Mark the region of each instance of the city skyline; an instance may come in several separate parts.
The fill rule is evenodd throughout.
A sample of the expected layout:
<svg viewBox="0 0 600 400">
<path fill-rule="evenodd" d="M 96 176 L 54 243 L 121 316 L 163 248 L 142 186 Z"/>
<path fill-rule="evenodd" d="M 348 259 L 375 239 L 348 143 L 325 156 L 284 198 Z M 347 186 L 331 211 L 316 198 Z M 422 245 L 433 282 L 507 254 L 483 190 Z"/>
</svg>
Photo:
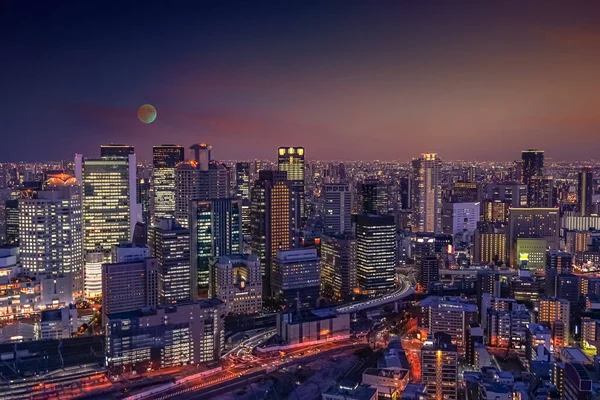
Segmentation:
<svg viewBox="0 0 600 400">
<path fill-rule="evenodd" d="M 208 142 L 214 146 L 216 159 L 275 158 L 275 148 L 280 142 L 307 147 L 307 159 L 378 160 L 407 160 L 422 151 L 439 153 L 443 159 L 512 160 L 519 150 L 540 146 L 555 160 L 593 159 L 595 134 L 600 129 L 598 81 L 600 30 L 594 20 L 600 4 L 587 0 L 570 9 L 557 2 L 518 4 L 469 3 L 428 5 L 390 2 L 374 8 L 358 2 L 339 2 L 294 4 L 265 2 L 258 6 L 234 2 L 226 5 L 198 2 L 170 5 L 148 1 L 143 8 L 106 3 L 101 9 L 91 4 L 40 5 L 37 15 L 18 3 L 10 3 L 0 21 L 2 36 L 16 38 L 4 49 L 4 92 L 0 105 L 5 113 L 0 129 L 11 145 L 0 148 L 0 160 L 35 161 L 72 158 L 74 152 L 95 155 L 98 144 L 128 143 L 138 148 L 139 160 L 151 160 L 151 146 L 167 142 L 186 143 Z M 139 105 L 153 103 L 159 115 L 152 124 L 141 124 L 136 115 Z"/>
</svg>

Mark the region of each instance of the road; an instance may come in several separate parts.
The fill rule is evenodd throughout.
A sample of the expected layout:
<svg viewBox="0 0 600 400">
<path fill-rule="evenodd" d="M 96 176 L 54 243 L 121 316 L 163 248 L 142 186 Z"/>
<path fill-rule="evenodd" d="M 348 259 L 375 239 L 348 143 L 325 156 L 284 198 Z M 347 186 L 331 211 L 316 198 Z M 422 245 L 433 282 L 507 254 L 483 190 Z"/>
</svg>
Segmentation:
<svg viewBox="0 0 600 400">
<path fill-rule="evenodd" d="M 332 308 L 338 313 L 341 314 L 352 313 L 376 307 L 403 299 L 408 296 L 414 293 L 415 289 L 406 278 L 400 276 L 400 286 L 393 292 L 377 298 L 353 303 Z"/>
<path fill-rule="evenodd" d="M 237 366 L 229 367 L 221 373 L 206 378 L 193 381 L 147 398 L 153 400 L 207 398 L 209 394 L 213 396 L 223 392 L 230 391 L 247 385 L 250 380 L 280 368 L 286 368 L 293 365 L 310 362 L 320 357 L 324 357 L 354 347 L 358 348 L 366 345 L 363 343 L 339 342 L 335 343 L 329 343 L 297 349 L 287 353 L 282 357 L 261 358 L 251 364 L 241 368 Z"/>
<path fill-rule="evenodd" d="M 241 357 L 247 354 L 251 353 L 252 349 L 270 338 L 276 333 L 276 328 L 264 330 L 243 341 L 238 345 L 223 355 L 222 358 L 226 358 L 231 355 L 235 355 L 237 357 Z"/>
</svg>

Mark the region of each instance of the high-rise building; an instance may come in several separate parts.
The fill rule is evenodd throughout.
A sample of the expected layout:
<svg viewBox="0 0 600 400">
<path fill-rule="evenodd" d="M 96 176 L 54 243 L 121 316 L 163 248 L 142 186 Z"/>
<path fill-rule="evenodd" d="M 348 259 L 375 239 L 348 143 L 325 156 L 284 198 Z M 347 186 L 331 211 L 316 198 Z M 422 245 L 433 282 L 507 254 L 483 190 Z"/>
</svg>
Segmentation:
<svg viewBox="0 0 600 400">
<path fill-rule="evenodd" d="M 210 273 L 209 297 L 214 297 L 219 299 L 224 302 L 227 314 L 242 315 L 259 313 L 262 309 L 262 269 L 257 255 L 251 254 L 231 254 L 223 256 L 217 257 L 212 257 L 210 261 Z"/>
<path fill-rule="evenodd" d="M 429 296 L 419 303 L 419 314 L 418 323 L 420 328 L 428 331 L 428 337 L 431 337 L 438 332 L 443 332 L 447 334 L 451 337 L 452 342 L 462 347 L 465 346 L 465 333 L 470 324 L 477 322 L 477 306 L 457 298 L 433 296 Z"/>
<path fill-rule="evenodd" d="M 138 245 L 134 243 L 123 243 L 118 245 L 114 245 L 111 250 L 110 257 L 110 263 L 123 263 L 127 262 L 138 261 L 150 257 L 150 248 L 146 245 Z"/>
<path fill-rule="evenodd" d="M 231 173 L 229 167 L 222 163 L 215 161 L 211 161 L 207 172 L 201 171 L 201 196 L 200 200 L 210 200 L 215 199 L 230 198 Z"/>
<path fill-rule="evenodd" d="M 570 305 L 569 300 L 553 298 L 540 299 L 539 306 L 539 313 L 538 322 L 548 324 L 551 328 L 553 332 L 553 342 L 554 346 L 559 347 L 567 346 L 569 343 L 570 319 Z"/>
<path fill-rule="evenodd" d="M 371 179 L 358 184 L 358 212 L 368 214 L 378 214 L 382 215 L 388 213 L 390 204 L 388 186 L 385 182 L 377 179 Z"/>
<path fill-rule="evenodd" d="M 84 295 L 83 271 L 84 264 L 81 187 L 76 179 L 65 174 L 61 174 L 50 178 L 45 182 L 43 190 L 33 192 L 29 198 L 23 198 L 19 200 L 19 228 L 21 264 L 24 274 L 46 281 L 46 285 L 56 284 L 59 277 L 69 284 L 68 292 L 61 296 L 57 293 L 67 304 L 75 299 L 82 299 Z M 42 299 L 43 304 L 51 304 L 55 300 L 53 295 L 52 299 Z"/>
<path fill-rule="evenodd" d="M 101 146 L 101 159 L 84 159 L 79 153 L 75 158 L 75 172 L 77 180 L 82 182 L 83 207 L 84 245 L 85 251 L 94 251 L 99 248 L 107 252 L 117 243 L 130 242 L 135 225 L 141 217 L 141 207 L 137 202 L 136 174 L 137 170 L 136 157 L 131 146 L 114 146 Z"/>
<path fill-rule="evenodd" d="M 518 208 L 527 206 L 527 186 L 517 182 L 515 183 L 505 183 L 501 184 L 493 183 L 486 185 L 485 199 L 492 201 L 499 201 L 508 204 L 509 208 Z"/>
<path fill-rule="evenodd" d="M 516 251 L 517 239 L 545 239 L 545 247 L 550 248 L 559 248 L 560 217 L 558 208 L 513 208 L 510 210 L 509 229 L 509 235 L 511 250 L 511 261 L 512 265 L 517 265 L 518 255 Z"/>
<path fill-rule="evenodd" d="M 120 158 L 128 158 L 129 155 L 135 154 L 133 146 L 118 144 L 111 144 L 107 145 L 101 145 L 100 154 L 101 158 L 111 158 L 115 157 Z"/>
<path fill-rule="evenodd" d="M 210 160 L 210 146 L 203 144 L 199 145 L 194 145 L 190 148 L 195 152 L 195 160 L 184 161 L 178 164 L 175 169 L 175 217 L 180 224 L 187 228 L 190 214 L 189 205 L 192 200 L 206 201 L 210 200 L 230 198 L 230 169 L 222 163 Z"/>
<path fill-rule="evenodd" d="M 235 197 L 239 199 L 243 199 L 250 200 L 250 189 L 251 185 L 250 172 L 250 163 L 246 162 L 238 162 L 235 166 L 235 176 L 236 180 L 235 191 Z"/>
<path fill-rule="evenodd" d="M 473 323 L 468 326 L 466 333 L 466 340 L 465 353 L 466 363 L 471 366 L 476 366 L 475 357 L 475 348 L 477 344 L 484 344 L 485 342 L 484 334 L 483 330 L 479 324 Z"/>
<path fill-rule="evenodd" d="M 190 201 L 189 225 L 191 240 L 192 268 L 197 274 L 197 283 L 199 288 L 207 288 L 209 284 L 209 277 L 210 273 L 209 264 L 209 258 L 241 253 L 243 237 L 241 232 L 242 200 L 222 199 L 216 199 L 208 201 Z"/>
<path fill-rule="evenodd" d="M 457 400 L 458 370 L 458 357 L 457 346 L 452 344 L 450 336 L 441 332 L 439 332 L 433 335 L 433 340 L 427 340 L 421 350 L 421 379 L 426 388 L 427 398 L 433 400 L 439 399 L 450 400 Z"/>
<path fill-rule="evenodd" d="M 537 305 L 539 300 L 540 286 L 540 282 L 529 275 L 522 275 L 517 278 L 510 279 L 510 297 L 521 303 L 529 304 L 530 306 Z"/>
<path fill-rule="evenodd" d="M 444 202 L 442 208 L 442 215 L 441 219 L 442 225 L 442 232 L 448 234 L 460 237 L 462 236 L 470 242 L 470 238 L 472 238 L 475 230 L 480 219 L 481 209 L 481 203 L 478 202 L 460 203 L 455 202 L 449 203 Z"/>
<path fill-rule="evenodd" d="M 569 274 L 572 272 L 572 264 L 573 258 L 571 254 L 566 252 L 560 251 L 556 249 L 548 249 L 546 255 L 545 282 L 545 295 L 548 297 L 553 297 L 557 296 L 557 279 L 558 275 Z"/>
<path fill-rule="evenodd" d="M 177 221 L 184 227 L 188 227 L 190 212 L 189 208 L 192 200 L 199 200 L 203 198 L 201 191 L 201 177 L 199 163 L 193 160 L 177 163 L 175 170 L 175 210 L 174 214 Z"/>
<path fill-rule="evenodd" d="M 271 297 L 282 299 L 287 305 L 293 305 L 297 299 L 303 304 L 308 304 L 312 303 L 319 298 L 321 279 L 321 260 L 315 248 L 308 249 L 278 250 L 275 258 L 273 261 L 273 267 L 271 275 Z"/>
<path fill-rule="evenodd" d="M 420 286 L 426 290 L 429 288 L 432 283 L 439 281 L 440 258 L 436 251 L 435 238 L 435 234 L 430 234 L 422 233 L 411 238 L 412 255 L 415 261 L 417 276 L 417 280 Z"/>
<path fill-rule="evenodd" d="M 156 218 L 148 231 L 148 245 L 151 256 L 157 260 L 159 279 L 159 300 L 162 305 L 190 302 L 196 299 L 197 287 L 196 270 L 191 266 L 190 247 L 190 232 L 179 224 L 172 218 Z"/>
<path fill-rule="evenodd" d="M 292 185 L 287 179 L 287 171 L 276 171 L 262 170 L 254 184 L 251 191 L 251 241 L 252 253 L 259 255 L 265 279 L 263 287 L 263 291 L 267 294 L 271 294 L 270 287 L 272 262 L 276 255 L 277 250 L 286 250 L 293 247 L 292 214 Z"/>
<path fill-rule="evenodd" d="M 441 189 L 440 172 L 442 163 L 439 157 L 434 153 L 424 153 L 422 157 L 413 159 L 412 163 L 414 188 L 413 186 L 413 217 L 415 224 L 416 230 L 420 232 L 441 232 Z"/>
<path fill-rule="evenodd" d="M 529 207 L 536 207 L 545 208 L 554 207 L 557 203 L 554 193 L 554 182 L 552 176 L 533 176 L 531 178 L 529 187 L 531 191 Z"/>
<path fill-rule="evenodd" d="M 295 230 L 297 233 L 302 226 L 304 218 L 306 217 L 305 210 L 305 151 L 304 147 L 279 147 L 278 152 L 278 165 L 279 171 L 287 171 L 287 178 L 291 183 L 293 194 L 292 209 L 293 207 L 292 222 Z"/>
<path fill-rule="evenodd" d="M 406 177 L 401 177 L 400 180 L 399 187 L 400 193 L 401 209 L 406 210 L 411 209 L 412 205 L 412 180 L 410 176 Z"/>
<path fill-rule="evenodd" d="M 473 181 L 469 181 L 467 182 L 454 182 L 452 185 L 452 191 L 450 200 L 454 203 L 475 203 L 481 200 L 481 189 L 479 185 Z"/>
<path fill-rule="evenodd" d="M 587 168 L 578 173 L 578 195 L 577 199 L 578 205 L 578 210 L 581 216 L 585 217 L 594 213 L 592 205 L 592 197 L 594 193 L 593 186 L 593 175 L 590 169 Z"/>
<path fill-rule="evenodd" d="M 138 170 L 136 182 L 136 202 L 139 206 L 139 210 L 141 211 L 141 215 L 137 215 L 139 220 L 134 227 L 132 234 L 132 241 L 137 229 L 143 228 L 145 237 L 147 228 L 150 224 L 151 195 L 151 186 L 150 177 L 143 176 L 149 173 L 147 170 L 142 172 Z"/>
<path fill-rule="evenodd" d="M 535 202 L 535 186 L 532 177 L 539 177 L 543 176 L 544 166 L 544 150 L 539 150 L 531 149 L 522 151 L 522 183 L 526 185 L 528 193 L 527 204 L 531 208 Z"/>
<path fill-rule="evenodd" d="M 175 182 L 175 168 L 177 164 L 184 161 L 184 147 L 175 145 L 161 145 L 153 147 L 153 158 L 151 208 L 150 222 L 158 217 L 173 218 L 175 215 L 175 193 L 176 189 Z"/>
<path fill-rule="evenodd" d="M 102 294 L 102 264 L 104 263 L 105 255 L 104 251 L 88 251 L 85 255 L 84 285 L 85 289 L 85 295 L 86 299 L 98 299 Z"/>
<path fill-rule="evenodd" d="M 190 159 L 195 161 L 199 165 L 199 169 L 203 171 L 208 171 L 210 162 L 212 161 L 211 154 L 212 146 L 204 143 L 194 144 L 189 147 L 191 154 Z"/>
<path fill-rule="evenodd" d="M 475 231 L 474 236 L 473 261 L 477 263 L 481 263 L 499 265 L 508 261 L 507 254 L 507 230 L 505 226 L 492 223 L 479 223 Z"/>
<path fill-rule="evenodd" d="M 396 230 L 394 216 L 370 215 L 366 214 L 357 216 L 356 229 L 356 250 L 357 280 L 361 293 L 369 295 L 375 295 L 393 289 L 394 285 L 397 250 Z"/>
<path fill-rule="evenodd" d="M 103 323 L 106 328 L 108 321 L 106 315 L 114 313 L 119 313 L 133 311 L 146 307 L 156 307 L 159 303 L 159 277 L 157 260 L 153 258 L 147 258 L 128 262 L 102 264 L 102 286 L 103 302 L 102 306 L 103 318 Z"/>
<path fill-rule="evenodd" d="M 324 234 L 331 235 L 348 233 L 352 231 L 351 220 L 352 196 L 349 185 L 344 182 L 339 184 L 326 184 L 323 186 L 324 202 Z"/>
<path fill-rule="evenodd" d="M 250 238 L 250 190 L 251 186 L 250 163 L 246 162 L 237 162 L 235 168 L 236 181 L 235 190 L 235 199 L 242 199 L 242 232 L 245 237 Z"/>
<path fill-rule="evenodd" d="M 357 287 L 356 252 L 356 238 L 351 235 L 337 235 L 333 236 L 321 236 L 321 283 L 324 294 L 330 298 L 341 300 L 342 299 L 350 296 Z"/>
</svg>

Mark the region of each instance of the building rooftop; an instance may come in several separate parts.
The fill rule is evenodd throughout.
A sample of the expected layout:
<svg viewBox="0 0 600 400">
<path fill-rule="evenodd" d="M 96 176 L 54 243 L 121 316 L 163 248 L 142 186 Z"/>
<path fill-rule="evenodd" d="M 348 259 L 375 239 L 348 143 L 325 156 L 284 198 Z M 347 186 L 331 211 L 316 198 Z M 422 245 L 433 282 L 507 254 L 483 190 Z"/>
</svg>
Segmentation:
<svg viewBox="0 0 600 400">
<path fill-rule="evenodd" d="M 324 394 L 337 395 L 344 396 L 345 399 L 350 400 L 369 400 L 377 393 L 377 389 L 367 385 L 358 385 L 355 383 L 349 381 L 343 380 L 337 387 L 333 387 L 324 392 Z"/>
<path fill-rule="evenodd" d="M 425 307 L 431 307 L 446 308 L 450 311 L 477 312 L 477 305 L 469 303 L 457 297 L 449 297 L 433 296 L 429 296 L 420 302 L 418 306 Z"/>
</svg>

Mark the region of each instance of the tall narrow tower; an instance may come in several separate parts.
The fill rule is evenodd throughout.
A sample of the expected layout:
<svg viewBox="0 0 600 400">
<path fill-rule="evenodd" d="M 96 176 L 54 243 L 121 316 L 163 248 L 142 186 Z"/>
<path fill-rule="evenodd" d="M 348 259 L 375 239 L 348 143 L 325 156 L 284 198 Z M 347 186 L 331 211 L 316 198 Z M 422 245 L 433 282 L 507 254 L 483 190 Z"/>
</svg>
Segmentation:
<svg viewBox="0 0 600 400">
<path fill-rule="evenodd" d="M 418 232 L 433 232 L 437 233 L 441 232 L 441 190 L 440 173 L 442 162 L 436 153 L 425 153 L 420 157 L 412 160 L 414 189 L 413 192 L 413 220 Z"/>
<path fill-rule="evenodd" d="M 305 216 L 305 151 L 304 147 L 279 147 L 278 152 L 278 163 L 279 171 L 287 171 L 287 179 L 291 182 L 293 194 L 293 208 L 292 213 L 294 230 L 297 232 L 301 229 L 303 220 Z"/>
<path fill-rule="evenodd" d="M 176 165 L 184 160 L 184 147 L 175 145 L 162 145 L 153 147 L 153 165 L 151 185 L 152 192 L 151 197 L 151 215 L 150 222 L 157 218 L 173 218 L 175 215 L 175 169 Z"/>
</svg>

